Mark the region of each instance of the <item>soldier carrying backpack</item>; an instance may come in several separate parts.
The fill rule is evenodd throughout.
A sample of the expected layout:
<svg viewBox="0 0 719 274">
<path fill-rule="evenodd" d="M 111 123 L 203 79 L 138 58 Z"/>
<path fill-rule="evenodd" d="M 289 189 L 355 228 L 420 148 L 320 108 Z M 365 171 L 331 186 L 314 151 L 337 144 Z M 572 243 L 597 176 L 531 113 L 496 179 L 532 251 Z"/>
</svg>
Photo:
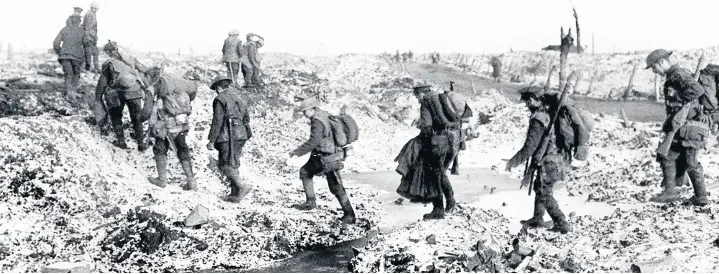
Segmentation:
<svg viewBox="0 0 719 274">
<path fill-rule="evenodd" d="M 149 182 L 163 188 L 167 185 L 167 154 L 169 147 L 176 152 L 187 179 L 187 183 L 184 187 L 185 190 L 196 190 L 197 186 L 192 168 L 192 161 L 189 147 L 185 140 L 190 128 L 189 117 L 192 111 L 191 103 L 196 97 L 198 87 L 195 82 L 163 74 L 160 68 L 154 67 L 148 71 L 152 78 L 151 84 L 156 92 L 156 102 L 149 121 L 151 136 L 155 138 L 153 149 L 158 174 L 158 178 L 149 178 Z"/>
<path fill-rule="evenodd" d="M 343 146 L 357 139 L 356 122 L 342 122 L 352 118 L 344 118 L 333 116 L 319 108 L 319 102 L 313 98 L 303 100 L 298 110 L 311 120 L 311 131 L 310 138 L 296 149 L 289 153 L 290 157 L 301 156 L 311 152 L 310 160 L 300 169 L 300 175 L 306 195 L 306 203 L 293 206 L 301 210 L 311 210 L 316 208 L 316 200 L 314 191 L 313 180 L 315 175 L 322 174 L 326 176 L 330 191 L 336 196 L 344 212 L 341 221 L 352 224 L 356 221 L 355 214 L 346 192 L 339 172 L 344 166 L 343 162 L 346 156 Z M 348 131 L 346 127 L 353 127 Z"/>
</svg>

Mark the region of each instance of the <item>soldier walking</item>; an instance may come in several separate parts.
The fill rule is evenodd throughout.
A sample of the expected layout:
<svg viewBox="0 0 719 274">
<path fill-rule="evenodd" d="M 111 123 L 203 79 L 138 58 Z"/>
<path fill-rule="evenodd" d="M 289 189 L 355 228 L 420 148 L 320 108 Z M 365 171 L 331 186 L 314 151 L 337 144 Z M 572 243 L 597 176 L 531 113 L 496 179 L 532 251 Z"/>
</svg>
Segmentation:
<svg viewBox="0 0 719 274">
<path fill-rule="evenodd" d="M 252 190 L 252 185 L 243 182 L 239 175 L 240 159 L 244 145 L 253 136 L 250 125 L 250 117 L 247 103 L 240 95 L 240 91 L 232 85 L 232 81 L 229 77 L 223 76 L 218 76 L 209 87 L 219 93 L 213 102 L 213 118 L 208 138 L 209 140 L 207 146 L 208 150 L 218 149 L 218 166 L 220 170 L 227 178 L 230 182 L 231 194 L 225 198 L 227 202 L 238 203 L 246 197 Z"/>
<path fill-rule="evenodd" d="M 314 176 L 323 173 L 326 177 L 330 191 L 338 200 L 343 210 L 344 214 L 341 218 L 342 222 L 351 224 L 356 222 L 355 214 L 346 192 L 339 172 L 343 167 L 344 153 L 342 148 L 336 146 L 332 134 L 329 122 L 329 113 L 319 108 L 319 103 L 314 97 L 303 101 L 298 109 L 311 121 L 311 131 L 310 138 L 296 149 L 289 153 L 290 157 L 302 156 L 308 153 L 311 153 L 309 160 L 300 170 L 299 176 L 302 181 L 306 197 L 306 203 L 293 206 L 301 210 L 311 210 L 316 208 L 316 200 L 314 191 L 313 180 Z"/>
<path fill-rule="evenodd" d="M 78 14 L 74 14 L 69 17 L 70 23 L 61 30 L 56 37 L 53 43 L 54 50 L 58 56 L 58 61 L 62 66 L 64 74 L 64 82 L 67 96 L 74 97 L 75 95 L 76 89 L 79 82 L 81 70 L 81 66 L 84 61 L 83 36 L 83 31 L 80 26 L 81 20 L 81 16 Z"/>
<path fill-rule="evenodd" d="M 657 160 L 661 165 L 663 176 L 662 185 L 664 189 L 659 195 L 651 198 L 653 202 L 667 203 L 679 200 L 679 194 L 676 188 L 678 180 L 682 180 L 685 173 L 689 176 L 694 190 L 694 196 L 687 201 L 695 206 L 703 206 L 708 203 L 708 199 L 704 179 L 703 168 L 697 157 L 698 153 L 705 145 L 709 132 L 707 108 L 702 97 L 706 95 L 702 86 L 697 82 L 689 71 L 671 63 L 669 59 L 672 52 L 662 49 L 657 49 L 649 54 L 646 59 L 647 69 L 651 68 L 655 73 L 665 76 L 664 91 L 667 118 L 663 126 L 663 132 L 671 132 L 674 127 L 680 126 L 667 155 L 658 155 Z M 676 125 L 672 123 L 674 117 L 687 103 L 689 108 L 686 124 L 682 125 Z"/>
</svg>

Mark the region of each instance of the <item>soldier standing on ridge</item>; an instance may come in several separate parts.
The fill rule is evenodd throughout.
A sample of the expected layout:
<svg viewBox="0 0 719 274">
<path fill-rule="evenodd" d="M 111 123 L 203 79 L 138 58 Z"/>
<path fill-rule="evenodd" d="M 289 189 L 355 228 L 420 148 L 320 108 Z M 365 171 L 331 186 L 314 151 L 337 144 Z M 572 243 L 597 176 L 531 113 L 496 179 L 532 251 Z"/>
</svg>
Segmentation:
<svg viewBox="0 0 719 274">
<path fill-rule="evenodd" d="M 533 188 L 535 192 L 534 211 L 532 218 L 521 221 L 522 224 L 531 227 L 539 227 L 544 225 L 543 218 L 546 210 L 554 222 L 553 230 L 565 234 L 572 230 L 553 195 L 553 187 L 556 182 L 564 179 L 566 166 L 568 166 L 572 156 L 566 155 L 569 151 L 559 149 L 556 142 L 558 129 L 552 130 L 546 138 L 550 138 L 546 148 L 540 147 L 543 135 L 547 127 L 549 127 L 552 119 L 550 109 L 557 111 L 559 101 L 549 101 L 550 95 L 545 95 L 543 88 L 532 86 L 518 90 L 522 100 L 531 112 L 528 132 L 523 146 L 507 163 L 506 168 L 507 172 L 528 160 L 532 161 L 532 165 L 539 165 Z M 537 159 L 530 159 L 537 150 L 545 152 L 537 154 Z"/>
<path fill-rule="evenodd" d="M 242 56 L 242 43 L 239 37 L 240 31 L 236 29 L 229 32 L 228 37 L 224 42 L 222 50 L 223 56 L 222 60 L 225 64 L 228 70 L 228 77 L 231 78 L 234 84 L 237 84 L 238 79 L 237 78 L 240 68 L 240 59 Z"/>
<path fill-rule="evenodd" d="M 299 147 L 289 153 L 290 157 L 301 156 L 311 152 L 309 160 L 300 170 L 300 176 L 306 196 L 306 203 L 293 206 L 301 210 L 311 210 L 316 208 L 316 200 L 314 191 L 313 180 L 314 176 L 324 173 L 326 177 L 330 191 L 338 200 L 344 213 L 340 220 L 346 223 L 353 224 L 356 220 L 355 214 L 342 182 L 342 179 L 339 172 L 343 167 L 344 153 L 341 147 L 336 147 L 329 121 L 329 113 L 319 108 L 319 103 L 315 98 L 304 99 L 298 110 L 303 113 L 305 117 L 311 120 L 311 133 L 310 138 Z"/>
<path fill-rule="evenodd" d="M 98 38 L 97 27 L 97 23 L 96 14 L 99 9 L 99 4 L 96 2 L 91 2 L 91 10 L 85 14 L 82 26 L 85 32 L 84 41 L 83 40 L 85 55 L 85 71 L 92 71 L 98 74 L 100 70 L 98 57 L 99 51 L 97 47 Z"/>
<path fill-rule="evenodd" d="M 700 102 L 704 94 L 704 89 L 693 77 L 689 71 L 671 63 L 668 58 L 673 53 L 662 49 L 657 49 L 649 54 L 646 60 L 647 69 L 651 68 L 655 73 L 665 76 L 664 90 L 667 119 L 663 126 L 663 131 L 668 132 L 675 127 L 680 126 L 671 145 L 668 155 L 664 156 L 658 154 L 657 159 L 661 166 L 663 175 L 662 185 L 664 189 L 661 194 L 650 199 L 654 202 L 667 203 L 679 200 L 679 194 L 676 189 L 677 181 L 682 180 L 685 172 L 689 176 L 694 190 L 694 196 L 690 198 L 688 202 L 697 206 L 705 206 L 708 202 L 704 179 L 703 168 L 697 157 L 698 153 L 704 146 L 709 135 L 708 118 Z M 674 117 L 685 104 L 691 104 L 685 125 L 674 125 L 672 121 Z"/>
<path fill-rule="evenodd" d="M 76 89 L 79 82 L 81 70 L 81 65 L 84 61 L 84 52 L 82 42 L 83 36 L 83 32 L 80 26 L 81 20 L 81 16 L 78 14 L 74 14 L 70 16 L 70 23 L 61 30 L 56 37 L 53 44 L 54 51 L 58 54 L 58 60 L 63 69 L 66 95 L 72 97 L 76 96 Z"/>
<path fill-rule="evenodd" d="M 240 159 L 244 145 L 252 136 L 248 104 L 240 95 L 240 91 L 234 87 L 230 78 L 223 76 L 218 76 L 209 87 L 219 93 L 213 102 L 213 118 L 208 138 L 209 140 L 207 147 L 209 150 L 218 149 L 218 167 L 223 174 L 227 177 L 230 182 L 231 194 L 224 200 L 234 203 L 238 203 L 248 195 L 252 189 L 252 185 L 242 182 L 239 173 Z"/>
</svg>

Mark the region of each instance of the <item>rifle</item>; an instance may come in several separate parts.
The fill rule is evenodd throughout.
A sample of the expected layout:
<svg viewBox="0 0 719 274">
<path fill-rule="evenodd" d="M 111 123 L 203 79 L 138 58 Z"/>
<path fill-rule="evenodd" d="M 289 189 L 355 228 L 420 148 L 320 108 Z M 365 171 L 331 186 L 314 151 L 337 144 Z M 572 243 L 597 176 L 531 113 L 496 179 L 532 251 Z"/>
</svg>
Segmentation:
<svg viewBox="0 0 719 274">
<path fill-rule="evenodd" d="M 537 161 L 544 157 L 549 145 L 550 135 L 553 131 L 557 120 L 565 97 L 571 85 L 568 80 L 565 84 L 557 104 L 556 110 L 549 124 L 545 130 L 540 140 L 540 144 L 534 151 L 531 158 L 527 162 L 524 176 L 522 180 L 522 184 L 520 188 L 526 183 L 528 182 L 529 186 L 528 195 L 531 195 L 532 188 L 533 188 L 535 172 L 536 172 Z"/>
<path fill-rule="evenodd" d="M 671 119 L 672 126 L 671 131 L 667 132 L 664 138 L 657 148 L 656 152 L 658 156 L 666 157 L 668 154 L 672 143 L 678 130 L 686 124 L 691 107 L 696 103 L 690 102 L 683 105 L 680 110 L 676 113 L 674 115 Z M 700 75 L 704 60 L 704 53 L 702 53 L 699 60 L 693 76 L 695 81 L 697 81 Z M 667 100 L 665 97 L 665 102 Z"/>
</svg>

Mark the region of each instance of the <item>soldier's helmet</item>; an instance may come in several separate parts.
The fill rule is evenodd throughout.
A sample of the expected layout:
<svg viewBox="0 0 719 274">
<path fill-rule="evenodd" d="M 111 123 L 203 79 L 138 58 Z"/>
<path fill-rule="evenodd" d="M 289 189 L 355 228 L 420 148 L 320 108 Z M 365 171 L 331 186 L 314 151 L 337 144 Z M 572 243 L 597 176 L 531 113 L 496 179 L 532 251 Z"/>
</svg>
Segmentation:
<svg viewBox="0 0 719 274">
<path fill-rule="evenodd" d="M 320 105 L 318 100 L 314 98 L 308 98 L 304 100 L 303 100 L 297 110 L 300 112 L 303 112 L 307 110 L 315 107 L 319 107 L 319 105 Z"/>
<path fill-rule="evenodd" d="M 652 65 L 656 63 L 661 59 L 669 57 L 673 52 L 665 50 L 666 49 L 656 49 L 649 54 L 646 59 L 646 65 L 647 63 L 646 69 L 650 69 Z"/>
<path fill-rule="evenodd" d="M 536 98 L 540 98 L 541 96 L 545 94 L 545 92 L 544 88 L 536 86 L 530 86 L 519 89 L 518 91 L 520 94 L 520 99 L 523 101 L 527 101 L 532 95 Z"/>
<path fill-rule="evenodd" d="M 99 8 L 99 4 L 96 2 L 92 2 L 90 6 L 92 7 L 90 8 Z"/>
<path fill-rule="evenodd" d="M 224 81 L 231 81 L 233 80 L 228 77 L 223 75 L 220 75 L 215 78 L 210 86 L 210 87 L 212 90 L 216 90 L 217 85 Z"/>
<path fill-rule="evenodd" d="M 241 32 L 237 29 L 235 29 L 231 31 L 227 34 L 230 36 L 233 36 L 241 34 L 239 33 Z"/>
</svg>

